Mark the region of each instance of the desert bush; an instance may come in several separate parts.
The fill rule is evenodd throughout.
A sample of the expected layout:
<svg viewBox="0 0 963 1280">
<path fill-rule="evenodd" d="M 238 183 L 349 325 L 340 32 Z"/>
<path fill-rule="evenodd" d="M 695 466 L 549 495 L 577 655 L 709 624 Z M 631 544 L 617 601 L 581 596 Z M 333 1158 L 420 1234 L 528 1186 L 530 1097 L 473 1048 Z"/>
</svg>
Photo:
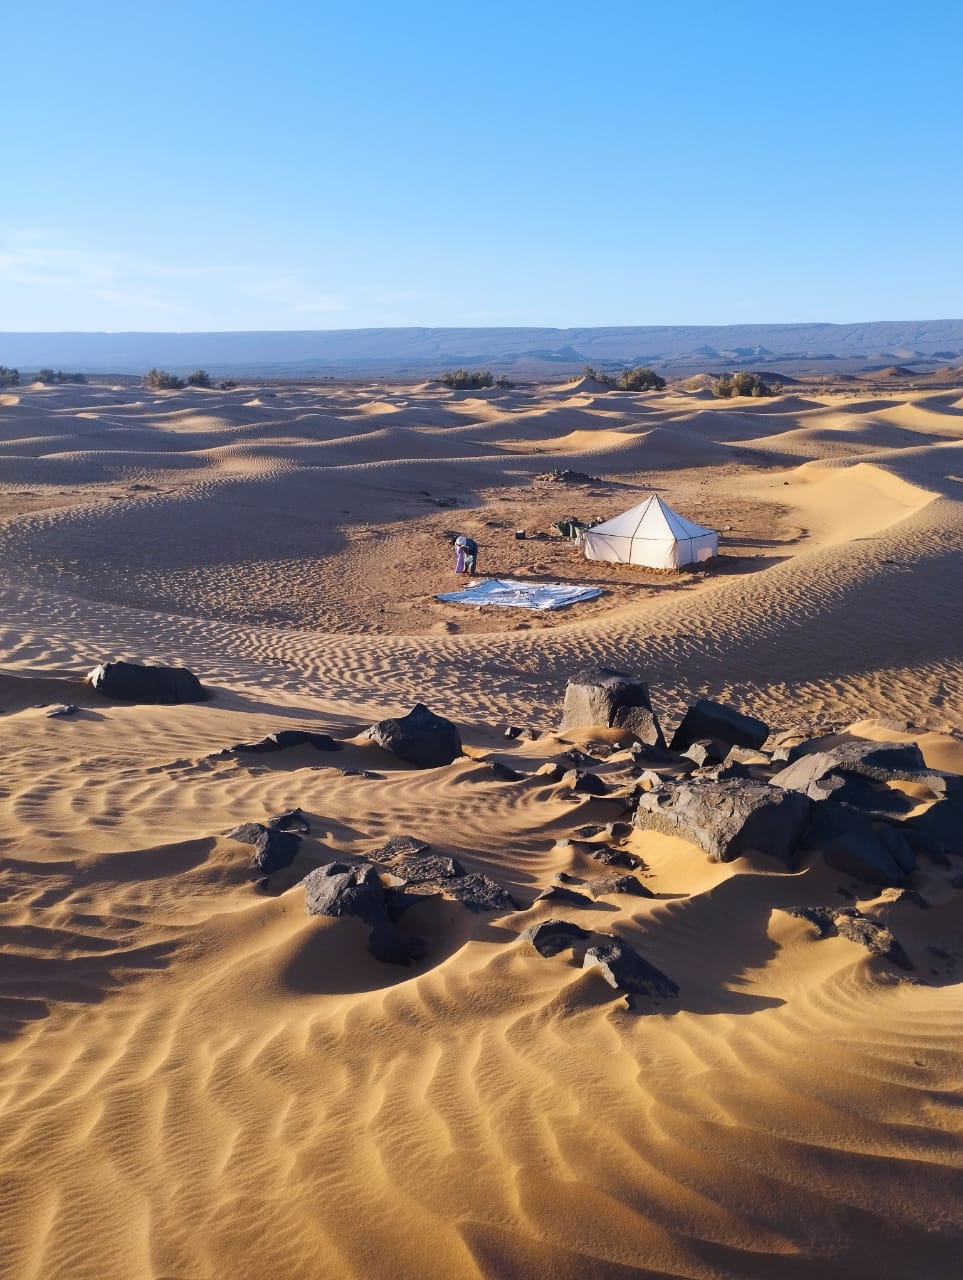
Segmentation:
<svg viewBox="0 0 963 1280">
<path fill-rule="evenodd" d="M 18 385 L 20 380 L 20 375 L 17 369 L 0 365 L 0 387 Z"/>
<path fill-rule="evenodd" d="M 186 385 L 195 387 L 210 388 L 212 385 L 211 379 L 208 373 L 201 369 L 197 369 L 186 377 Z"/>
<path fill-rule="evenodd" d="M 238 384 L 234 381 L 228 380 L 219 384 L 219 389 L 224 390 L 231 390 L 236 388 Z"/>
<path fill-rule="evenodd" d="M 582 373 L 572 380 L 576 381 L 583 377 L 591 379 L 607 387 L 615 387 L 616 383 L 615 379 L 607 373 L 593 366 L 586 364 L 583 369 Z"/>
<path fill-rule="evenodd" d="M 502 389 L 509 389 L 513 388 L 515 384 L 505 375 L 500 375 L 495 381 L 495 387 Z"/>
<path fill-rule="evenodd" d="M 619 376 L 618 381 L 618 388 L 629 391 L 652 390 L 661 390 L 665 388 L 665 379 L 656 373 L 650 368 L 642 366 L 623 370 Z"/>
<path fill-rule="evenodd" d="M 145 385 L 152 390 L 167 389 L 182 389 L 185 385 L 183 381 L 175 375 L 165 371 L 152 368 L 144 377 Z"/>
<path fill-rule="evenodd" d="M 76 372 L 72 373 L 61 371 L 55 371 L 49 368 L 41 368 L 36 375 L 36 380 L 49 384 L 61 383 L 86 384 L 87 379 L 82 373 Z"/>
<path fill-rule="evenodd" d="M 488 371 L 470 371 L 463 369 L 452 370 L 440 374 L 437 380 L 451 389 L 477 389 L 491 387 L 495 384 L 492 374 Z"/>
<path fill-rule="evenodd" d="M 736 396 L 748 396 L 759 397 L 773 394 L 772 390 L 763 380 L 759 374 L 740 371 L 734 374 L 724 374 L 716 379 L 712 386 L 713 395 L 719 398 L 728 398 Z"/>
</svg>

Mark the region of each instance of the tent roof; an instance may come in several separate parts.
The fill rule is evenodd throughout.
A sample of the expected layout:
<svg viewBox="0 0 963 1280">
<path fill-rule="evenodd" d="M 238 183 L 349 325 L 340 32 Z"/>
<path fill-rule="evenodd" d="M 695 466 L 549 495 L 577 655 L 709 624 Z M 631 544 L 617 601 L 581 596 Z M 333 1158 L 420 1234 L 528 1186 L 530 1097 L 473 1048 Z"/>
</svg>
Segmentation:
<svg viewBox="0 0 963 1280">
<path fill-rule="evenodd" d="M 634 508 L 590 529 L 585 532 L 618 537 L 681 541 L 715 534 L 714 530 L 698 525 L 682 517 L 656 495 L 652 495 Z"/>
</svg>

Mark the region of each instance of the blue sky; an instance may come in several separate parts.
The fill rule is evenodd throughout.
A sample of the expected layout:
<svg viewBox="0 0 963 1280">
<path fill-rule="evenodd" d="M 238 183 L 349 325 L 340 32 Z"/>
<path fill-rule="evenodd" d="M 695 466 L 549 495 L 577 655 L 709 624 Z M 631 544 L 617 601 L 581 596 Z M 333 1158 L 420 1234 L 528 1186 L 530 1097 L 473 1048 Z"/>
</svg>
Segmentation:
<svg viewBox="0 0 963 1280">
<path fill-rule="evenodd" d="M 413 0 L 409 3 L 177 0 L 163 4 L 34 2 L 6 10 L 0 104 L 5 125 L 0 185 L 0 330 L 157 330 L 342 328 L 397 325 L 612 325 L 944 318 L 963 316 L 963 93 L 960 88 L 963 6 L 955 2 L 647 2 L 503 0 L 472 6 Z"/>
</svg>

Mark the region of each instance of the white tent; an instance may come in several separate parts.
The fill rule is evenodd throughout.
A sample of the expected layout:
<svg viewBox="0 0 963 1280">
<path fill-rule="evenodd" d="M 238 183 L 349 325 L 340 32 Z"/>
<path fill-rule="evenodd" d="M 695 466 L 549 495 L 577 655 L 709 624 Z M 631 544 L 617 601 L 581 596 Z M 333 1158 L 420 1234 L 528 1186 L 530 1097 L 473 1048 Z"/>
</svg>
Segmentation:
<svg viewBox="0 0 963 1280">
<path fill-rule="evenodd" d="M 673 510 L 656 495 L 652 495 L 642 503 L 628 511 L 592 528 L 583 530 L 580 539 L 586 558 L 592 560 L 634 564 L 660 569 L 677 569 L 687 564 L 701 562 L 717 555 L 719 535 L 714 531 L 690 522 Z"/>
</svg>

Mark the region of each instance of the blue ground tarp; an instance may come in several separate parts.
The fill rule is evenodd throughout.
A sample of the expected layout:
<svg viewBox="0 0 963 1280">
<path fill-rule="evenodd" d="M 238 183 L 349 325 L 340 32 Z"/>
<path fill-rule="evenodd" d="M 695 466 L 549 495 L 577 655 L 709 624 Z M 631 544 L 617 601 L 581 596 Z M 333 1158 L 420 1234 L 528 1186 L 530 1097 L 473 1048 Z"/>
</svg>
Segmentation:
<svg viewBox="0 0 963 1280">
<path fill-rule="evenodd" d="M 559 583 L 541 583 L 504 579 L 487 579 L 463 590 L 439 594 L 435 598 L 440 601 L 468 605 L 510 607 L 544 611 L 555 610 L 576 602 L 595 598 L 603 594 L 600 588 L 584 587 Z"/>
</svg>

